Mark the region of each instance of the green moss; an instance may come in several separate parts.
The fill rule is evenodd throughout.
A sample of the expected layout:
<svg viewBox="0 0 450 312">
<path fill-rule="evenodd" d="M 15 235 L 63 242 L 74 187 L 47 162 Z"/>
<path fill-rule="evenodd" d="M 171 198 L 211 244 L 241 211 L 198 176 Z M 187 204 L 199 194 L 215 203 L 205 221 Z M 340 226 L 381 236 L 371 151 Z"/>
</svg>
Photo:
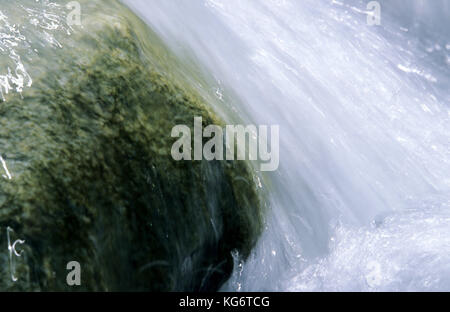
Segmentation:
<svg viewBox="0 0 450 312">
<path fill-rule="evenodd" d="M 83 10 L 83 28 L 77 29 L 69 36 L 63 31 L 51 33 L 63 48 L 50 45 L 40 46 L 36 54 L 23 54 L 23 64 L 34 80 L 32 88 L 25 88 L 21 96 L 12 93 L 0 107 L 0 151 L 14 177 L 10 180 L 0 178 L 0 230 L 6 232 L 8 225 L 15 230 L 14 237 L 26 240 L 24 257 L 16 258 L 18 282 L 11 282 L 7 249 L 0 251 L 0 290 L 157 290 L 216 290 L 228 277 L 232 269 L 231 251 L 237 250 L 246 258 L 257 239 L 262 225 L 260 205 L 251 170 L 245 162 L 205 161 L 175 162 L 169 154 L 174 140 L 170 136 L 172 127 L 177 124 L 192 125 L 194 116 L 202 116 L 204 124 L 223 124 L 180 72 L 182 66 L 167 50 L 158 38 L 135 16 L 115 1 L 103 1 L 81 1 Z M 71 288 L 66 285 L 66 264 L 73 259 L 81 264 L 81 288 Z M 39 37 L 29 28 L 27 35 L 32 49 Z"/>
</svg>

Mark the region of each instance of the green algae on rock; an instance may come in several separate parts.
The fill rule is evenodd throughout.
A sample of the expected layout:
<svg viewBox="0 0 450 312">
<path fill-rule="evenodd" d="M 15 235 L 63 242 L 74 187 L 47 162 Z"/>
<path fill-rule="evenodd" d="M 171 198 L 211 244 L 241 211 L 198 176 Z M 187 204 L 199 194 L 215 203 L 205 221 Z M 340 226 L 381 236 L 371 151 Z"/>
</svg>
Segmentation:
<svg viewBox="0 0 450 312">
<path fill-rule="evenodd" d="M 250 167 L 245 162 L 217 161 L 197 161 L 175 162 L 169 153 L 174 140 L 169 136 L 175 124 L 191 124 L 194 116 L 202 116 L 204 124 L 223 124 L 181 71 L 183 66 L 170 54 L 156 35 L 125 7 L 116 1 L 104 0 L 79 1 L 83 10 L 82 26 L 67 26 L 64 19 L 66 12 L 63 1 L 1 1 L 0 34 L 9 31 L 19 44 L 8 46 L 8 53 L 0 53 L 0 76 L 5 68 L 16 68 L 0 80 L 4 102 L 0 102 L 0 154 L 5 175 L 0 176 L 0 239 L 6 247 L 6 228 L 13 228 L 12 239 L 24 239 L 26 244 L 16 246 L 24 252 L 22 257 L 12 256 L 15 267 L 11 267 L 8 250 L 0 251 L 0 290 L 83 290 L 106 291 L 124 290 L 177 291 L 217 290 L 229 276 L 233 267 L 232 251 L 237 250 L 245 259 L 257 240 L 262 226 L 260 203 Z M 70 260 L 81 263 L 81 286 L 74 288 L 66 284 L 67 264 Z M 11 281 L 11 268 L 19 281 Z"/>
</svg>

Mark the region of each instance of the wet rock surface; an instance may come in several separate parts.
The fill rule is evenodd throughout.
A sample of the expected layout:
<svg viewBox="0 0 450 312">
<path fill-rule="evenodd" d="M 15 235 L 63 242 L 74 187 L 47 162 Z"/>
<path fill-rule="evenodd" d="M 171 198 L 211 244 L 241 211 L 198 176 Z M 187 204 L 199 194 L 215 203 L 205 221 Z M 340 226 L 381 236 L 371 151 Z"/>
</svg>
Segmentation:
<svg viewBox="0 0 450 312">
<path fill-rule="evenodd" d="M 3 5 L 0 33 L 13 36 L 9 45 L 3 36 L 3 51 L 0 55 L 0 75 L 4 72 L 2 90 L 4 101 L 0 103 L 0 151 L 2 158 L 0 185 L 0 239 L 5 248 L 0 253 L 0 290 L 42 290 L 149 291 L 216 290 L 228 278 L 233 266 L 232 251 L 237 251 L 245 258 L 257 240 L 262 224 L 260 203 L 250 167 L 244 162 L 210 161 L 174 161 L 169 153 L 174 140 L 170 136 L 172 127 L 178 124 L 192 125 L 194 116 L 202 116 L 204 124 L 223 124 L 205 101 L 197 94 L 190 81 L 177 74 L 178 63 L 154 33 L 118 1 L 79 1 L 83 9 L 82 27 L 65 25 L 65 2 L 17 1 Z M 81 286 L 74 288 L 66 285 L 67 265 L 72 260 L 81 264 Z M 11 243 L 20 238 L 26 243 L 15 245 L 22 257 L 8 253 L 6 235 L 7 227 L 11 227 Z M 17 277 L 18 281 L 12 281 L 11 274 Z M 19 58 L 11 57 L 12 50 Z"/>
</svg>

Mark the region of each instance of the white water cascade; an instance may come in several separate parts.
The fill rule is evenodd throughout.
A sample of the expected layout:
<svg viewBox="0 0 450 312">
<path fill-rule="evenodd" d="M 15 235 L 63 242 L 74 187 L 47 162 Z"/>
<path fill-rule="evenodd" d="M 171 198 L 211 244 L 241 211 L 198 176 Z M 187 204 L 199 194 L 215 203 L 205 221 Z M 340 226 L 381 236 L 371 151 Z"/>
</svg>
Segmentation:
<svg viewBox="0 0 450 312">
<path fill-rule="evenodd" d="M 216 78 L 217 92 L 221 97 L 230 92 L 239 99 L 239 105 L 230 108 L 240 113 L 248 123 L 280 126 L 280 169 L 268 175 L 266 186 L 270 205 L 267 217 L 267 227 L 252 255 L 245 263 L 236 263 L 234 275 L 223 289 L 235 291 L 414 291 L 450 290 L 450 0 L 381 0 L 381 26 L 367 25 L 367 1 L 349 0 L 192 0 L 165 1 L 157 0 L 125 0 L 182 58 L 189 50 Z"/>
</svg>

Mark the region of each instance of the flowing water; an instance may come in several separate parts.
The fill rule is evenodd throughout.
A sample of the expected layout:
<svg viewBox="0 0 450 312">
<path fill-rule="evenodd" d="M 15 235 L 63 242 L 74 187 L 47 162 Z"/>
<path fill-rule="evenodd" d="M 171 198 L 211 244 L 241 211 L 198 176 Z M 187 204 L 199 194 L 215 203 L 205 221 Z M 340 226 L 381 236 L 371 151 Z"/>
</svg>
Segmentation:
<svg viewBox="0 0 450 312">
<path fill-rule="evenodd" d="M 244 264 L 237 260 L 234 275 L 223 289 L 235 291 L 283 290 L 302 291 L 353 290 L 357 291 L 402 290 L 450 290 L 450 0 L 424 1 L 381 1 L 381 26 L 367 25 L 367 1 L 323 0 L 195 0 L 164 1 L 156 0 L 125 0 L 180 56 L 191 54 L 214 75 L 218 97 L 237 97 L 239 101 L 223 101 L 250 123 L 280 125 L 280 169 L 265 178 L 270 205 L 266 229 L 251 257 Z"/>
<path fill-rule="evenodd" d="M 274 173 L 262 173 L 269 208 L 266 228 L 254 252 L 244 264 L 237 254 L 234 274 L 223 290 L 236 291 L 326 291 L 330 290 L 375 291 L 450 290 L 450 0 L 381 0 L 381 26 L 367 25 L 367 0 L 184 0 L 172 1 L 150 0 L 123 0 L 133 9 L 163 38 L 175 53 L 188 62 L 196 61 L 214 77 L 213 90 L 203 90 L 218 96 L 213 105 L 230 122 L 240 119 L 248 123 L 280 126 L 280 168 Z M 8 1 L 0 8 L 0 56 L 4 56 L 0 72 L 0 102 L 12 92 L 20 92 L 34 83 L 19 57 L 32 58 L 31 51 L 38 42 L 28 43 L 26 33 L 39 31 L 38 37 L 58 47 L 53 31 L 61 20 L 57 8 L 46 0 L 47 11 L 42 14 L 33 10 L 25 10 L 30 27 L 19 29 L 1 10 L 16 4 Z M 0 155 L 0 172 L 4 178 L 11 179 L 6 163 Z"/>
</svg>

